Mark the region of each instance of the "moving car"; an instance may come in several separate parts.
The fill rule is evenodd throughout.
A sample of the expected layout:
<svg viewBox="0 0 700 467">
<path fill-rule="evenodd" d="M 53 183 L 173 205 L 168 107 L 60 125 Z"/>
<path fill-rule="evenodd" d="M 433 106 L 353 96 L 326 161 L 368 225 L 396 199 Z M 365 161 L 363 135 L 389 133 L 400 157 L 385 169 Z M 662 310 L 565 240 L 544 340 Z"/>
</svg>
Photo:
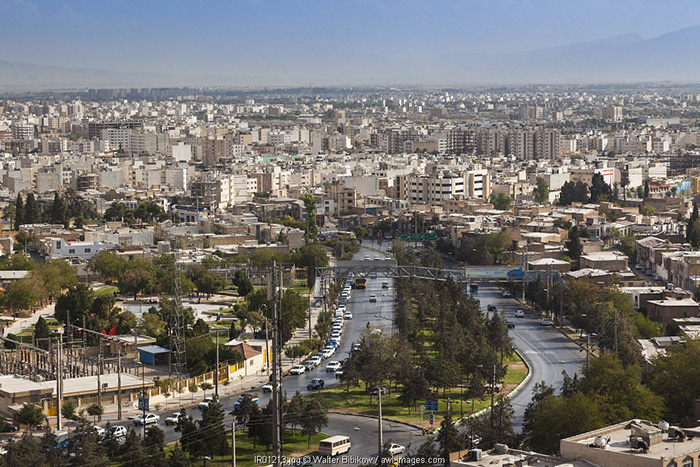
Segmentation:
<svg viewBox="0 0 700 467">
<path fill-rule="evenodd" d="M 324 386 L 324 380 L 320 378 L 313 378 L 307 385 L 307 389 L 309 390 L 313 390 L 322 389 Z"/>
<path fill-rule="evenodd" d="M 495 305 L 488 305 L 487 307 L 487 311 L 496 311 L 497 309 Z"/>
<path fill-rule="evenodd" d="M 371 272 L 369 276 L 371 280 L 372 279 L 376 279 L 377 277 L 377 273 L 375 272 Z"/>
<path fill-rule="evenodd" d="M 110 436 L 116 439 L 125 438 L 127 434 L 127 430 L 126 427 L 120 425 L 116 425 L 110 427 L 107 432 L 107 436 Z"/>
<path fill-rule="evenodd" d="M 542 326 L 551 326 L 552 323 L 551 322 L 549 318 L 542 318 L 541 323 Z"/>
<path fill-rule="evenodd" d="M 366 261 L 372 260 L 371 259 L 370 255 L 365 255 L 364 258 L 365 262 Z"/>
<path fill-rule="evenodd" d="M 388 289 L 389 287 L 389 283 L 387 282 L 382 282 L 382 289 Z"/>
<path fill-rule="evenodd" d="M 247 399 L 251 402 L 257 403 L 259 402 L 259 398 L 257 394 L 255 393 L 245 393 L 240 396 L 234 404 L 234 409 L 243 405 L 245 400 Z"/>
<path fill-rule="evenodd" d="M 515 313 L 515 317 L 524 317 L 524 310 L 520 309 L 517 309 Z"/>
<path fill-rule="evenodd" d="M 155 423 L 157 424 L 160 420 L 160 415 L 157 415 L 153 413 L 148 413 L 145 415 L 141 415 L 140 417 L 136 417 L 134 420 L 134 425 L 150 425 L 151 423 Z"/>
<path fill-rule="evenodd" d="M 393 456 L 394 455 L 402 454 L 406 450 L 405 446 L 400 445 L 393 443 L 392 443 L 388 449 L 389 454 Z"/>
<path fill-rule="evenodd" d="M 209 405 L 212 400 L 212 398 L 205 398 L 203 401 L 198 404 L 198 408 L 201 410 L 209 406 Z"/>
<path fill-rule="evenodd" d="M 177 412 L 172 414 L 165 419 L 165 424 L 168 425 L 177 425 L 182 417 L 184 417 L 182 413 Z"/>
<path fill-rule="evenodd" d="M 341 367 L 341 363 L 337 361 L 331 361 L 326 367 L 326 372 L 334 372 L 340 369 Z"/>
<path fill-rule="evenodd" d="M 333 457 L 340 454 L 346 453 L 350 450 L 351 446 L 350 438 L 342 435 L 337 435 L 320 441 L 319 443 L 318 454 Z"/>
<path fill-rule="evenodd" d="M 516 327 L 515 322 L 511 321 L 507 321 L 507 327 L 510 329 L 514 329 Z"/>
<path fill-rule="evenodd" d="M 505 298 L 512 298 L 512 294 L 510 292 L 506 291 L 504 291 L 502 295 Z"/>
<path fill-rule="evenodd" d="M 353 317 L 352 313 L 349 311 L 348 311 L 344 313 L 343 318 L 347 320 L 351 320 Z"/>
<path fill-rule="evenodd" d="M 369 298 L 369 302 L 377 302 L 377 298 L 376 294 L 371 294 Z"/>
<path fill-rule="evenodd" d="M 290 370 L 290 375 L 300 375 L 306 372 L 306 368 L 302 365 L 294 365 Z"/>
</svg>

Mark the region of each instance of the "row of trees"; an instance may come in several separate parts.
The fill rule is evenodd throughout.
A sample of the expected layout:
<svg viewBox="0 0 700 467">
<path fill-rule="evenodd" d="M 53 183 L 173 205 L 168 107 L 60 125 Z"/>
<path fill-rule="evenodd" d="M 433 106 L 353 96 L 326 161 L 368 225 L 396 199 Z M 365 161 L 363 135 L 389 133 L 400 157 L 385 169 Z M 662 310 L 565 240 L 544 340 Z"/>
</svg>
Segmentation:
<svg viewBox="0 0 700 467">
<path fill-rule="evenodd" d="M 25 199 L 19 193 L 15 202 L 4 209 L 3 217 L 13 225 L 18 232 L 21 225 L 45 222 L 64 225 L 67 229 L 73 220 L 77 228 L 81 228 L 85 218 L 92 218 L 96 216 L 94 204 L 81 196 L 73 189 L 68 189 L 62 194 L 56 191 L 53 201 L 42 205 L 38 202 L 33 193 L 29 193 Z"/>
<path fill-rule="evenodd" d="M 605 182 L 604 177 L 599 172 L 593 175 L 590 189 L 587 184 L 581 181 L 573 182 L 565 182 L 561 189 L 558 205 L 569 205 L 573 202 L 579 202 L 584 203 L 588 202 L 599 203 L 603 201 L 614 201 L 616 196 L 611 186 Z"/>
<path fill-rule="evenodd" d="M 31 268 L 27 276 L 9 284 L 0 297 L 0 304 L 11 313 L 15 314 L 54 300 L 66 289 L 77 283 L 77 276 L 72 266 L 66 260 L 53 260 L 40 264 L 30 265 L 26 258 L 19 258 L 24 255 L 9 255 L 5 266 L 16 264 L 22 264 L 23 268 Z"/>
</svg>

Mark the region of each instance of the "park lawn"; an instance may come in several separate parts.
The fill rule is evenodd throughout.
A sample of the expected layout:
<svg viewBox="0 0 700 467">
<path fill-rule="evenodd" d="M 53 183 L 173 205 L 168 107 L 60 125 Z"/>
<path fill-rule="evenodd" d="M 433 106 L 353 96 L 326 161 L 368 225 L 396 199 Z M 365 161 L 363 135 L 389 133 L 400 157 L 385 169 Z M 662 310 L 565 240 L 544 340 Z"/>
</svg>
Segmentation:
<svg viewBox="0 0 700 467">
<path fill-rule="evenodd" d="M 294 291 L 302 295 L 306 294 L 306 295 L 310 294 L 310 290 L 307 286 L 307 281 L 304 279 L 296 279 L 294 285 L 290 286 L 289 289 Z"/>
<path fill-rule="evenodd" d="M 252 441 L 247 436 L 247 431 L 237 431 L 236 436 L 236 464 L 240 467 L 254 467 L 260 465 L 267 465 L 272 462 L 258 463 L 257 465 L 254 461 L 255 456 L 269 456 L 273 454 L 270 448 L 266 453 L 265 447 L 259 445 L 254 449 Z M 307 437 L 302 435 L 298 429 L 292 438 L 292 430 L 286 428 L 283 449 L 284 456 L 293 457 L 297 457 L 317 451 L 319 441 L 329 436 L 320 433 L 311 437 L 310 448 L 307 448 Z M 214 456 L 211 461 L 207 461 L 207 465 L 231 466 L 231 456 L 230 451 L 227 455 L 221 456 Z M 204 466 L 203 458 L 192 462 L 192 466 Z M 173 450 L 174 444 L 171 444 L 165 447 L 166 454 Z M 229 437 L 229 449 L 230 447 L 230 434 Z"/>
<path fill-rule="evenodd" d="M 118 287 L 116 286 L 104 286 L 99 288 L 94 291 L 95 296 L 109 295 L 113 295 L 116 291 L 118 294 Z"/>
<path fill-rule="evenodd" d="M 346 399 L 345 386 L 338 385 L 320 393 L 331 410 L 368 415 L 377 415 L 377 405 L 376 396 L 372 397 L 372 402 L 370 405 L 370 396 L 364 391 L 364 385 L 351 387 Z M 382 412 L 384 417 L 420 425 L 421 421 L 420 412 L 409 409 L 401 405 L 398 398 L 400 394 L 400 388 L 382 398 Z M 456 418 L 462 414 L 466 416 L 472 413 L 471 401 L 465 397 L 460 408 L 460 388 L 452 388 L 445 391 L 438 390 L 438 410 L 434 415 L 437 420 L 442 420 L 446 412 L 448 399 L 451 400 L 454 417 Z M 506 375 L 502 383 L 505 390 L 509 391 L 513 389 L 524 380 L 528 373 L 528 369 L 519 356 L 515 353 L 503 362 L 509 366 Z M 481 400 L 476 400 L 474 404 L 474 413 L 490 405 L 490 395 L 486 394 Z M 424 419 L 423 426 L 428 427 L 428 413 L 424 413 Z"/>
</svg>

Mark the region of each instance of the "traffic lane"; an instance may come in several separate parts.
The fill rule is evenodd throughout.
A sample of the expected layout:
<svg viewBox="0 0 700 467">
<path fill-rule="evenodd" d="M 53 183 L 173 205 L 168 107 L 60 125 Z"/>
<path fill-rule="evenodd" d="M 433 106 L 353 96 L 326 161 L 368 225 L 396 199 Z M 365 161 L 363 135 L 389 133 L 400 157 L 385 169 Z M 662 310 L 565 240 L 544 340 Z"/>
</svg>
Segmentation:
<svg viewBox="0 0 700 467">
<path fill-rule="evenodd" d="M 557 330 L 540 324 L 540 318 L 531 310 L 513 298 L 505 298 L 501 289 L 493 285 L 481 284 L 477 296 L 480 300 L 482 308 L 486 314 L 488 305 L 495 305 L 498 311 L 505 314 L 507 320 L 515 322 L 516 327 L 508 330 L 514 345 L 527 361 L 530 367 L 531 379 L 510 399 L 514 409 L 513 424 L 515 429 L 520 429 L 525 409 L 532 397 L 532 391 L 537 383 L 542 381 L 554 387 L 556 392 L 560 392 L 563 381 L 563 370 L 571 376 L 575 373 L 580 372 L 585 360 L 585 355 L 578 346 Z M 525 318 L 515 318 L 514 314 L 519 308 L 525 311 Z"/>
<path fill-rule="evenodd" d="M 343 465 L 354 466 L 370 463 L 366 458 L 377 456 L 378 448 L 378 419 L 341 414 L 329 414 L 329 425 L 322 431 L 330 436 L 341 435 L 349 436 L 351 443 L 351 450 L 344 456 L 359 457 L 353 462 L 343 463 Z M 399 444 L 411 450 L 417 449 L 426 440 L 417 429 L 406 425 L 384 420 L 382 424 L 383 441 Z M 317 459 L 316 465 L 337 465 L 338 463 L 328 459 Z"/>
</svg>

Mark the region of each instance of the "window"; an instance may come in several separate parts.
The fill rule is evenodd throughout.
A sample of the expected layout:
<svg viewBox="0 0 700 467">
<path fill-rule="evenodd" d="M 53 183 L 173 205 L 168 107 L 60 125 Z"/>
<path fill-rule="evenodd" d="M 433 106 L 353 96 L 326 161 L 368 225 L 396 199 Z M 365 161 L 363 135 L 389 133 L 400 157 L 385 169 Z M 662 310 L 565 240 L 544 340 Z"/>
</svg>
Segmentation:
<svg viewBox="0 0 700 467">
<path fill-rule="evenodd" d="M 694 462 L 693 458 L 688 458 L 684 460 L 681 466 L 684 467 L 692 467 L 694 466 Z"/>
<path fill-rule="evenodd" d="M 90 253 L 91 251 L 91 249 L 89 248 L 85 248 L 84 252 L 86 253 Z"/>
<path fill-rule="evenodd" d="M 75 249 L 69 249 L 69 254 L 71 254 L 75 253 Z"/>
</svg>

